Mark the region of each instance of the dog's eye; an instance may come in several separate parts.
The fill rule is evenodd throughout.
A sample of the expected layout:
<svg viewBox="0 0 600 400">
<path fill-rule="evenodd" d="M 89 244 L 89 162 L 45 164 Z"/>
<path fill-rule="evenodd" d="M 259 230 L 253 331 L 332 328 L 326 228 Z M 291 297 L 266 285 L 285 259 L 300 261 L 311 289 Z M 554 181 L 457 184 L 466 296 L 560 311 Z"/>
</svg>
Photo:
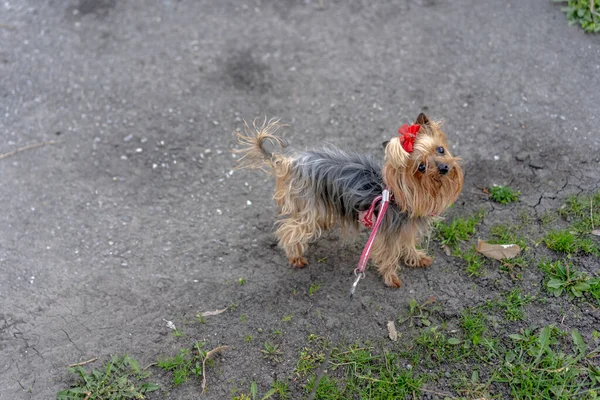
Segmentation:
<svg viewBox="0 0 600 400">
<path fill-rule="evenodd" d="M 439 154 L 443 154 L 445 153 L 445 149 L 444 148 L 440 146 L 440 148 L 439 146 L 436 150 Z"/>
<path fill-rule="evenodd" d="M 418 171 L 421 172 L 425 172 L 426 168 L 425 164 L 424 163 L 420 163 L 418 167 Z"/>
</svg>

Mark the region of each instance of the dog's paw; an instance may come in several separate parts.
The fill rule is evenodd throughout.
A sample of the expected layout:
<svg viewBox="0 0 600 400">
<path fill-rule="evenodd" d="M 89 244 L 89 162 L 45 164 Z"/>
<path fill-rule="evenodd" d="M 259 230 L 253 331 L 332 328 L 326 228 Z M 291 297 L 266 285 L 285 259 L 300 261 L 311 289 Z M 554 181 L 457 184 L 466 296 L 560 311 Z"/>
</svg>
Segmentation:
<svg viewBox="0 0 600 400">
<path fill-rule="evenodd" d="M 296 258 L 291 258 L 289 259 L 289 263 L 295 268 L 302 268 L 309 264 L 308 263 L 307 259 L 303 257 L 294 257 Z"/>
<path fill-rule="evenodd" d="M 388 286 L 394 288 L 400 288 L 402 285 L 402 281 L 398 278 L 397 274 L 396 275 L 395 273 L 384 276 L 384 283 Z"/>
<path fill-rule="evenodd" d="M 432 262 L 432 258 L 428 256 L 424 256 L 420 258 L 418 262 L 418 267 L 425 268 L 430 266 Z"/>
<path fill-rule="evenodd" d="M 414 257 L 407 258 L 404 260 L 406 265 L 407 266 L 413 268 L 425 268 L 430 266 L 432 262 L 432 258 L 424 254 L 421 254 Z"/>
</svg>

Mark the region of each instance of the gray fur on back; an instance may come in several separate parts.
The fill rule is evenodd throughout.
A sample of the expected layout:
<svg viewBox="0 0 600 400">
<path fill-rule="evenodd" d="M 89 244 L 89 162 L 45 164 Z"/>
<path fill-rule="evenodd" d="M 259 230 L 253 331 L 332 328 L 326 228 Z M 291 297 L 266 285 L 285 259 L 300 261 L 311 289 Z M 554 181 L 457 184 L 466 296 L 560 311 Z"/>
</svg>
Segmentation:
<svg viewBox="0 0 600 400">
<path fill-rule="evenodd" d="M 385 187 L 380 163 L 372 157 L 356 153 L 347 153 L 332 146 L 317 150 L 302 152 L 294 156 L 292 174 L 296 183 L 311 190 L 304 191 L 305 197 L 314 195 L 315 207 L 335 210 L 344 223 L 354 226 L 358 224 L 359 212 L 367 210 L 377 196 L 381 195 Z M 408 217 L 406 213 L 402 213 L 399 207 L 391 201 L 380 229 L 391 231 L 399 229 Z"/>
</svg>

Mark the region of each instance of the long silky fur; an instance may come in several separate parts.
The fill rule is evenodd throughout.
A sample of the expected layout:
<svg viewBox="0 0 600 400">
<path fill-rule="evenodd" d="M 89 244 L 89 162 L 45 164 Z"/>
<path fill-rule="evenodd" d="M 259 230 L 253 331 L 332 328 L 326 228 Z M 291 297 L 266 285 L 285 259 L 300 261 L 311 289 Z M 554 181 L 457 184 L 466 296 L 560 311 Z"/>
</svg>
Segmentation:
<svg viewBox="0 0 600 400">
<path fill-rule="evenodd" d="M 276 233 L 280 246 L 284 248 L 291 264 L 302 268 L 307 262 L 303 255 L 309 242 L 318 238 L 323 232 L 339 224 L 346 235 L 359 232 L 359 213 L 368 209 L 374 200 L 387 186 L 395 197 L 390 203 L 373 246 L 372 256 L 386 284 L 390 286 L 398 287 L 402 284 L 396 274 L 397 263 L 402 258 L 407 265 L 414 267 L 427 267 L 432 260 L 417 246 L 430 229 L 431 221 L 457 198 L 463 184 L 462 172 L 457 163 L 458 159 L 447 154 L 442 157 L 435 153 L 435 146 L 442 145 L 447 148 L 445 137 L 438 123 L 432 122 L 422 126 L 413 154 L 406 153 L 396 137 L 387 144 L 384 165 L 371 156 L 344 151 L 332 146 L 297 153 L 271 152 L 264 145 L 266 141 L 284 148 L 285 143 L 274 134 L 281 125 L 275 120 L 263 121 L 262 125 L 254 123 L 252 128 L 246 125 L 245 134 L 238 133 L 238 141 L 247 147 L 237 151 L 244 154 L 239 163 L 243 167 L 267 169 L 276 176 L 275 199 L 280 209 L 281 218 L 277 221 L 278 227 Z M 436 164 L 441 159 L 454 165 L 447 177 L 439 177 Z M 426 172 L 417 174 L 416 170 L 422 161 L 427 167 Z"/>
</svg>

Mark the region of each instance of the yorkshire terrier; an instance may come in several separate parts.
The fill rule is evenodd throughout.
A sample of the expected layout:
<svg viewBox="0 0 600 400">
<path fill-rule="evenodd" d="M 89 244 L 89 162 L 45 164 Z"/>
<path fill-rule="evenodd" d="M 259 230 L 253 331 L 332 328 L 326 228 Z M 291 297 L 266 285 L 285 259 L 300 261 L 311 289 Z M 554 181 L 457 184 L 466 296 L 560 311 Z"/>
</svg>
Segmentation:
<svg viewBox="0 0 600 400">
<path fill-rule="evenodd" d="M 286 143 L 274 134 L 282 125 L 276 120 L 265 121 L 260 127 L 254 122 L 252 130 L 247 124 L 244 133 L 237 133 L 239 143 L 248 146 L 236 151 L 243 154 L 240 160 L 240 167 L 261 168 L 267 166 L 276 177 L 275 198 L 281 215 L 276 232 L 279 246 L 283 248 L 291 265 L 304 268 L 308 263 L 304 255 L 309 242 L 317 239 L 324 230 L 329 230 L 339 223 L 344 233 L 357 233 L 360 225 L 359 219 L 384 189 L 389 188 L 391 200 L 373 244 L 371 257 L 386 285 L 397 288 L 403 285 L 396 272 L 400 259 L 409 267 L 428 267 L 433 261 L 418 245 L 429 232 L 433 221 L 458 198 L 463 186 L 463 173 L 459 163 L 460 159 L 451 154 L 440 122 L 431 121 L 421 113 L 412 126 L 405 125 L 399 129 L 400 135 L 384 143 L 385 151 L 383 166 L 372 156 L 346 152 L 332 146 L 293 154 L 273 151 L 265 147 L 266 142 L 284 148 Z"/>
</svg>

